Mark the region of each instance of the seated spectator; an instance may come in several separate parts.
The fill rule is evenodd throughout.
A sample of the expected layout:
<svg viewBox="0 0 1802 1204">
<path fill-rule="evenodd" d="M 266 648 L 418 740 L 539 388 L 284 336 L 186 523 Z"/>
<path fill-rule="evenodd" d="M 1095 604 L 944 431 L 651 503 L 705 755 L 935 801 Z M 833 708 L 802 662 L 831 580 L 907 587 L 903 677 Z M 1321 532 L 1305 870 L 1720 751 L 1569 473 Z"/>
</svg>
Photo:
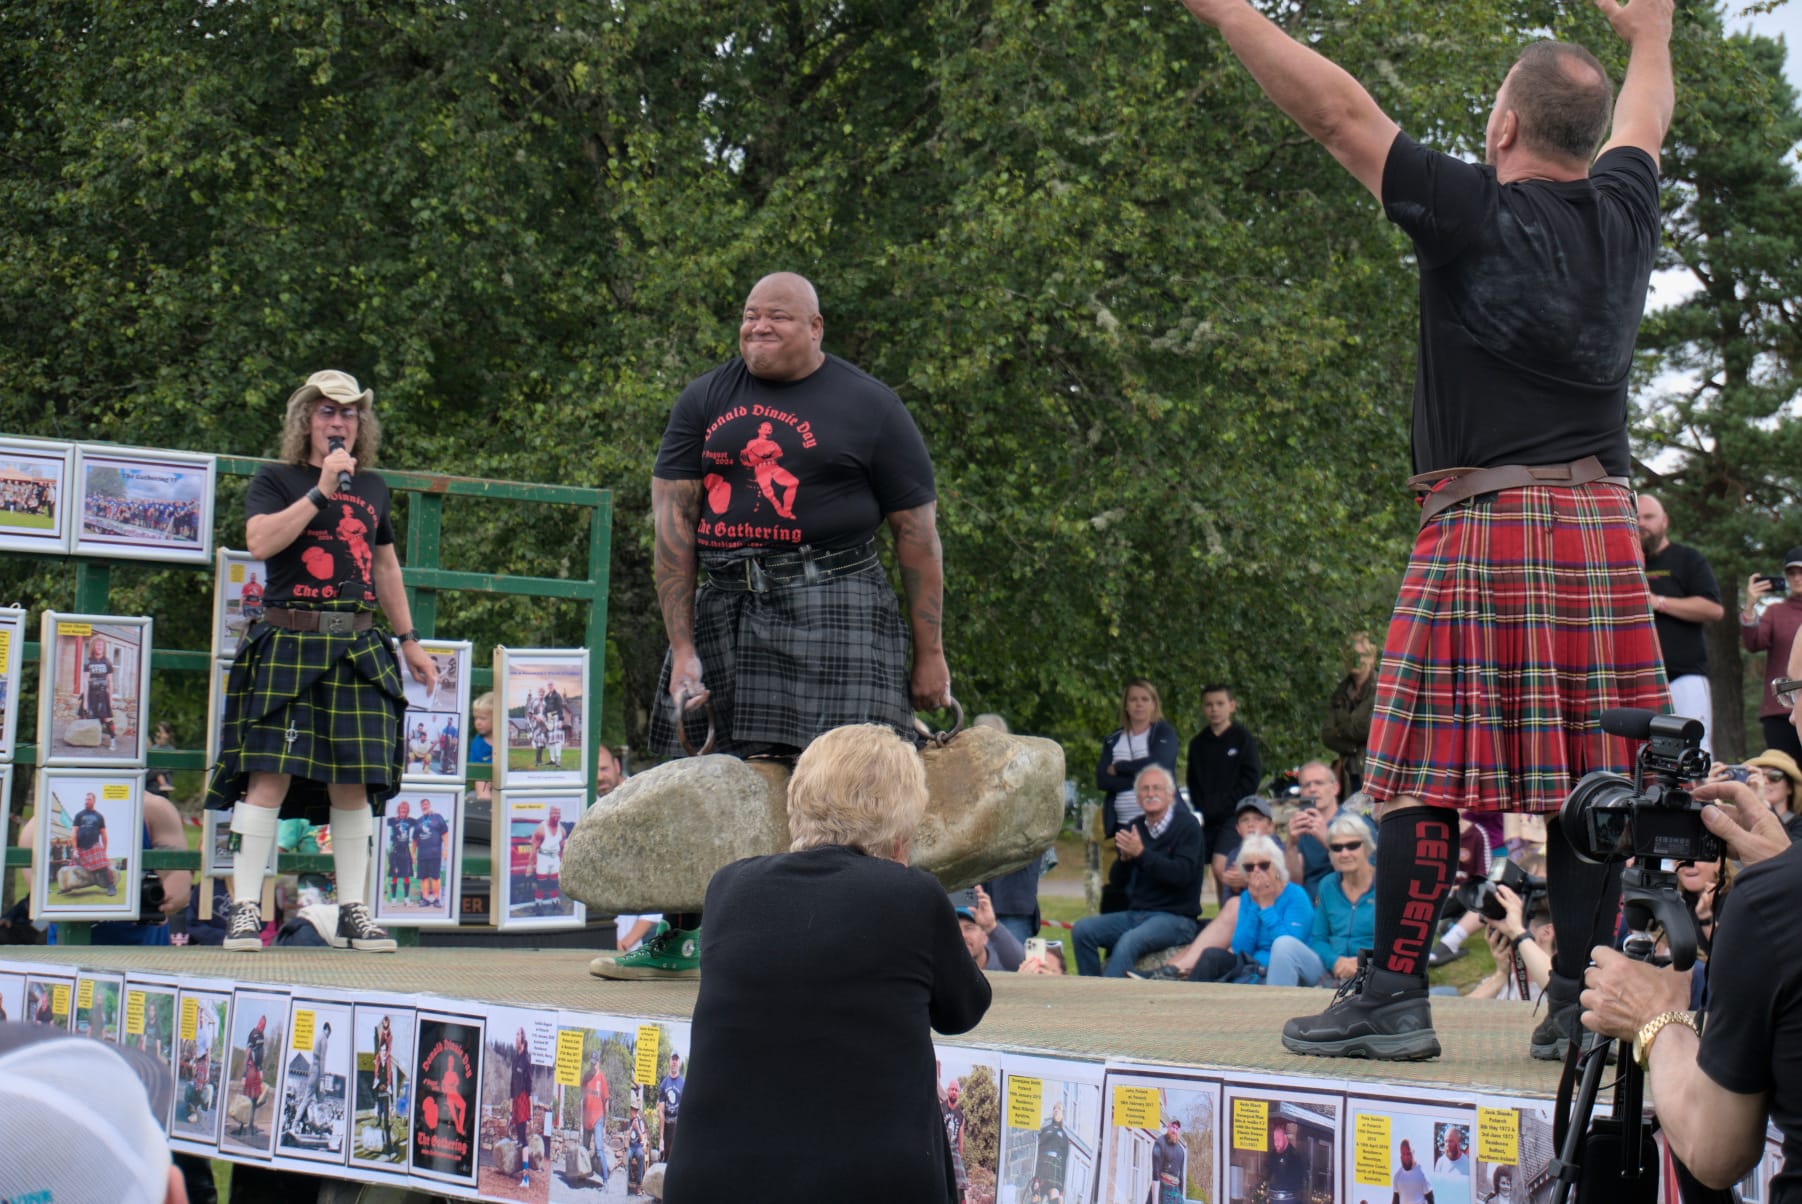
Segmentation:
<svg viewBox="0 0 1802 1204">
<path fill-rule="evenodd" d="M 1140 772 L 1153 765 L 1161 766 L 1174 778 L 1179 748 L 1176 730 L 1163 717 L 1157 688 L 1145 678 L 1129 680 L 1123 692 L 1121 710 L 1122 726 L 1102 742 L 1096 774 L 1097 786 L 1107 795 L 1102 808 L 1103 839 L 1110 839 L 1144 813 L 1136 795 L 1135 783 Z M 1109 867 L 1102 891 L 1100 910 L 1106 914 L 1125 908 L 1131 867 L 1123 866 L 1117 857 Z"/>
<path fill-rule="evenodd" d="M 992 901 L 980 885 L 975 890 L 976 904 L 974 908 L 958 907 L 956 913 L 964 943 L 979 968 L 988 971 L 1014 972 L 1020 968 L 1024 955 L 1023 946 L 1010 931 L 998 923 Z"/>
<path fill-rule="evenodd" d="M 1323 839 L 1329 827 L 1341 814 L 1338 780 L 1330 768 L 1316 759 L 1302 766 L 1298 774 L 1300 801 L 1288 824 L 1289 839 L 1286 851 L 1286 861 L 1289 879 L 1303 886 L 1311 900 L 1317 899 L 1320 882 L 1333 871 L 1333 864 Z M 1361 820 L 1373 842 L 1376 835 L 1375 825 L 1367 820 Z"/>
<path fill-rule="evenodd" d="M 1680 895 L 1696 923 L 1697 956 L 1691 976 L 1691 1008 L 1702 1008 L 1706 987 L 1708 962 L 1717 920 L 1734 881 L 1734 865 L 1725 858 L 1706 863 L 1686 862 L 1679 865 L 1677 871 Z M 1668 955 L 1668 949 L 1661 943 L 1659 953 Z"/>
<path fill-rule="evenodd" d="M 1802 841 L 1802 770 L 1788 753 L 1780 750 L 1768 749 L 1737 767 L 1716 761 L 1707 780 L 1716 781 L 1729 777 L 1734 767 L 1747 771 L 1747 782 L 1776 812 L 1793 842 Z"/>
<path fill-rule="evenodd" d="M 1067 972 L 1063 944 L 1062 940 L 1048 939 L 1043 942 L 1045 951 L 1042 956 L 1028 954 L 1021 963 L 1018 973 L 1053 976 L 1064 976 Z"/>
<path fill-rule="evenodd" d="M 1242 798 L 1236 806 L 1234 814 L 1234 826 L 1220 846 L 1213 850 L 1212 866 L 1216 882 L 1220 885 L 1222 906 L 1246 888 L 1246 877 L 1236 868 L 1236 857 L 1242 842 L 1252 835 L 1273 836 L 1275 829 L 1272 806 L 1268 800 L 1258 795 L 1249 795 Z"/>
<path fill-rule="evenodd" d="M 1191 981 L 1253 983 L 1264 981 L 1276 939 L 1284 936 L 1304 938 L 1313 924 L 1313 909 L 1301 887 L 1289 881 L 1280 845 L 1269 835 L 1254 834 L 1242 841 L 1234 866 L 1245 875 L 1248 885 L 1238 901 L 1237 923 L 1229 949 L 1210 948 L 1202 950 L 1187 978 Z M 1172 964 L 1155 971 L 1153 977 L 1181 977 Z"/>
<path fill-rule="evenodd" d="M 1124 978 L 1140 956 L 1191 940 L 1197 932 L 1204 863 L 1204 833 L 1196 818 L 1176 802 L 1174 775 L 1160 764 L 1142 768 L 1132 785 L 1143 813 L 1119 829 L 1114 839 L 1120 858 L 1127 865 L 1126 910 L 1086 917 L 1076 923 L 1072 932 L 1079 972 L 1088 976 L 1103 973 L 1098 951 L 1104 946 L 1110 951 L 1104 976 Z"/>
<path fill-rule="evenodd" d="M 1351 980 L 1357 973 L 1359 952 L 1374 946 L 1374 867 L 1377 839 L 1360 817 L 1342 812 L 1324 829 L 1333 869 L 1321 880 L 1310 934 L 1305 938 L 1278 936 L 1272 948 L 1266 983 L 1275 986 L 1332 986 Z"/>
<path fill-rule="evenodd" d="M 1460 838 L 1458 864 L 1453 884 L 1453 891 L 1469 882 L 1487 876 L 1493 864 L 1494 848 L 1487 830 L 1474 821 L 1469 811 L 1460 814 Z M 1467 910 L 1456 901 L 1455 895 L 1448 895 L 1445 918 L 1445 927 L 1440 938 L 1429 952 L 1428 968 L 1437 968 L 1465 956 L 1464 943 L 1481 926 L 1482 916 Z"/>
<path fill-rule="evenodd" d="M 1527 999 L 1536 1001 L 1544 991 L 1550 975 L 1555 946 L 1549 901 L 1543 896 L 1537 901 L 1532 916 L 1523 918 L 1523 901 L 1511 888 L 1497 883 L 1496 896 L 1506 913 L 1501 921 L 1482 918 L 1486 939 L 1495 958 L 1495 972 L 1477 984 L 1468 994 L 1472 998 L 1521 1000 L 1520 979 L 1522 969 L 1528 982 Z"/>
</svg>

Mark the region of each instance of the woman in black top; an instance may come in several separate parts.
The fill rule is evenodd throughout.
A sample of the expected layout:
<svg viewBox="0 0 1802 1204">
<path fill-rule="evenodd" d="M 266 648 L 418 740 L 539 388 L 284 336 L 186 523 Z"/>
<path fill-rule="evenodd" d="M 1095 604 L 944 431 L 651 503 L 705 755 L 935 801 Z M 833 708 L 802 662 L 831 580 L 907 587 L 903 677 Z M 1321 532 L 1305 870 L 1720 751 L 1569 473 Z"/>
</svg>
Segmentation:
<svg viewBox="0 0 1802 1204">
<path fill-rule="evenodd" d="M 925 773 L 917 752 L 885 725 L 839 727 L 817 738 L 800 757 L 788 790 L 792 852 L 737 861 L 715 874 L 704 901 L 709 920 L 682 1113 L 681 1159 L 670 1162 L 664 1198 L 668 1204 L 855 1199 L 861 1204 L 947 1204 L 954 1199 L 950 1157 L 938 1104 L 932 1030 L 953 1035 L 973 1029 L 989 1007 L 990 987 L 963 946 L 950 900 L 936 879 L 907 867 L 910 838 L 926 807 Z M 792 1108 L 771 1103 L 805 1099 L 808 1124 L 798 1135 Z"/>
</svg>

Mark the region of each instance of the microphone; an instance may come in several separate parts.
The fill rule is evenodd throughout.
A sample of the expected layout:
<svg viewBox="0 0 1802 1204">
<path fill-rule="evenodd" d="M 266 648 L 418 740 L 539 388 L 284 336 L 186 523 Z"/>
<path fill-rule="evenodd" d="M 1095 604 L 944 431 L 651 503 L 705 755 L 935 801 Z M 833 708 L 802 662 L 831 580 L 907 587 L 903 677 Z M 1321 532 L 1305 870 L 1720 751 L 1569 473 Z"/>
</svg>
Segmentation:
<svg viewBox="0 0 1802 1204">
<path fill-rule="evenodd" d="M 1602 730 L 1608 734 L 1632 740 L 1644 741 L 1651 737 L 1651 723 L 1658 713 L 1646 708 L 1621 707 L 1603 710 L 1599 722 Z"/>
<path fill-rule="evenodd" d="M 349 492 L 352 485 L 352 475 L 348 472 L 343 471 L 339 472 L 338 492 Z M 344 441 L 342 437 L 334 435 L 328 437 L 328 450 L 335 452 L 343 449 Z"/>
</svg>

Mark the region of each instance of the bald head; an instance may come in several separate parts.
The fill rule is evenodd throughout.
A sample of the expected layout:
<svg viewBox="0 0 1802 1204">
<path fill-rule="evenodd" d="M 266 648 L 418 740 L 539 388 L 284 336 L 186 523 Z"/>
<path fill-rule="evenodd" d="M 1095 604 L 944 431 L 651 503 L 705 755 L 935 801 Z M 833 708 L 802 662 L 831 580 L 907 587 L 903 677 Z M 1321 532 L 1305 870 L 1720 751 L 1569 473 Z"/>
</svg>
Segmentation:
<svg viewBox="0 0 1802 1204">
<path fill-rule="evenodd" d="M 1637 515 L 1643 551 L 1649 556 L 1662 552 L 1669 543 L 1668 533 L 1669 521 L 1666 511 L 1657 498 L 1647 494 L 1640 494 L 1637 503 Z"/>
<path fill-rule="evenodd" d="M 809 281 L 796 273 L 778 272 L 761 278 L 746 299 L 742 313 L 739 345 L 741 354 L 751 374 L 762 379 L 792 381 L 809 376 L 824 363 L 822 347 L 823 325 L 816 291 Z"/>
<path fill-rule="evenodd" d="M 1528 46 L 1516 61 L 1498 95 L 1497 109 L 1514 113 L 1520 143 L 1533 154 L 1562 163 L 1571 169 L 1586 169 L 1607 132 L 1612 115 L 1613 90 L 1605 69 L 1589 50 L 1573 44 L 1543 40 Z"/>
</svg>

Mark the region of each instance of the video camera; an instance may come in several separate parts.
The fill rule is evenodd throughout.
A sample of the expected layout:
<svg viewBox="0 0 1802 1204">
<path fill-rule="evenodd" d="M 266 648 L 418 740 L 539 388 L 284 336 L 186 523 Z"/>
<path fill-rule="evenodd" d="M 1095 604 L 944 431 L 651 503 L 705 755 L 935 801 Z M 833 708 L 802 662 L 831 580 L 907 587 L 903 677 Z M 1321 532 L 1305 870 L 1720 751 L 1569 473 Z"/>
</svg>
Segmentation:
<svg viewBox="0 0 1802 1204">
<path fill-rule="evenodd" d="M 1492 921 L 1504 920 L 1506 913 L 1496 889 L 1498 885 L 1505 885 L 1522 899 L 1522 918 L 1532 916 L 1535 900 L 1546 891 L 1546 878 L 1528 874 L 1515 862 L 1506 858 L 1498 858 L 1493 863 L 1487 877 L 1467 881 L 1454 890 L 1453 896 L 1463 907 Z"/>
<path fill-rule="evenodd" d="M 1585 775 L 1564 802 L 1560 812 L 1562 828 L 1579 856 L 1593 864 L 1632 857 L 1642 864 L 1662 860 L 1707 862 L 1719 859 L 1725 852 L 1721 841 L 1706 829 L 1701 820 L 1702 805 L 1694 800 L 1682 784 L 1706 778 L 1711 765 L 1710 755 L 1700 747 L 1705 725 L 1699 720 L 1663 715 L 1640 708 L 1617 708 L 1603 712 L 1599 725 L 1609 734 L 1642 742 L 1632 781 L 1616 773 L 1594 772 Z"/>
</svg>

